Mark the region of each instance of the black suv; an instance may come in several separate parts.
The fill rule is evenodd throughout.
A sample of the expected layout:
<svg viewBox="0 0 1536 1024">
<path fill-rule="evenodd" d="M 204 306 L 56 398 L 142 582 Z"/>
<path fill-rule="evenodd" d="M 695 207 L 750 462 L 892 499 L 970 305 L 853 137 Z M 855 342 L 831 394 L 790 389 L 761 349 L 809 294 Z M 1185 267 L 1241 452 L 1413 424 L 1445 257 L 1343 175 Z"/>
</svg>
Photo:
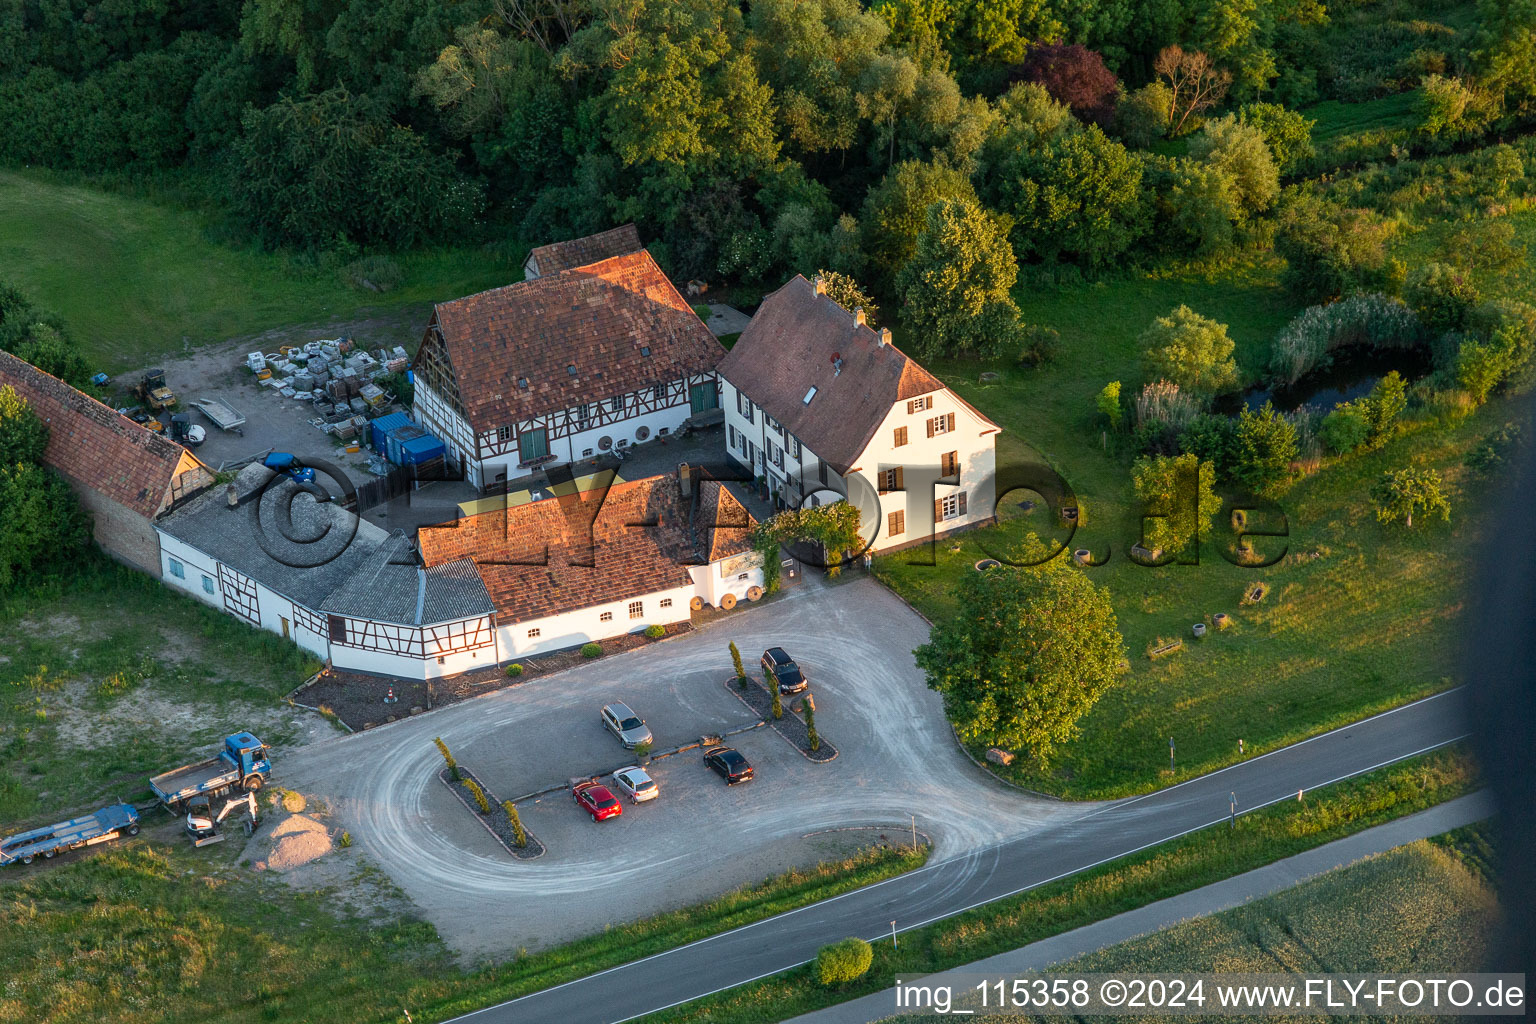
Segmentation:
<svg viewBox="0 0 1536 1024">
<path fill-rule="evenodd" d="M 729 786 L 752 780 L 754 776 L 754 769 L 741 753 L 733 748 L 722 746 L 708 748 L 703 757 L 703 762 L 723 777 Z"/>
<path fill-rule="evenodd" d="M 780 694 L 795 694 L 807 689 L 808 681 L 796 663 L 783 648 L 774 647 L 764 652 L 761 661 L 761 665 L 767 679 L 776 681 Z"/>
</svg>

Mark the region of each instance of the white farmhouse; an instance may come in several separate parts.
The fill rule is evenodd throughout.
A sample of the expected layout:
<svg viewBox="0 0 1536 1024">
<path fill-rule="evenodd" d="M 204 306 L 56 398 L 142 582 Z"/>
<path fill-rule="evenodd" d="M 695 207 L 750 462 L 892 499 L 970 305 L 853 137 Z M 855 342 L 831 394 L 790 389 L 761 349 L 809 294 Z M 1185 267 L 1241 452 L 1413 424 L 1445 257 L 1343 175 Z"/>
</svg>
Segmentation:
<svg viewBox="0 0 1536 1024">
<path fill-rule="evenodd" d="M 936 535 L 990 520 L 994 514 L 996 425 L 891 344 L 889 331 L 869 328 L 861 311 L 848 312 L 824 293 L 820 283 L 798 276 L 767 297 L 720 366 L 728 454 L 765 484 L 778 505 L 792 507 L 845 497 L 860 508 L 865 536 L 874 552 L 920 543 Z"/>
<path fill-rule="evenodd" d="M 505 493 L 508 484 L 547 469 L 676 431 L 686 420 L 719 408 L 715 368 L 725 351 L 644 249 L 550 273 L 553 257 L 546 254 L 533 279 L 437 305 L 414 364 L 414 411 L 419 423 L 446 443 L 450 463 L 486 494 Z"/>
</svg>

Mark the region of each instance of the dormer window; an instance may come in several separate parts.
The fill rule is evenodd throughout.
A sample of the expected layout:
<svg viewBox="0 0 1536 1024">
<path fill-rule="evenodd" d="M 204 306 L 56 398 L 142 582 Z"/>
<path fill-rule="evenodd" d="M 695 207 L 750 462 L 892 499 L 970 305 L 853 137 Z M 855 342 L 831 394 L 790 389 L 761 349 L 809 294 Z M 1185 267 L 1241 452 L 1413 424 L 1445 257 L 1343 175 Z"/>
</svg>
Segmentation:
<svg viewBox="0 0 1536 1024">
<path fill-rule="evenodd" d="M 573 377 L 577 375 L 577 368 L 573 363 L 572 365 L 568 365 L 567 370 L 568 374 Z"/>
</svg>

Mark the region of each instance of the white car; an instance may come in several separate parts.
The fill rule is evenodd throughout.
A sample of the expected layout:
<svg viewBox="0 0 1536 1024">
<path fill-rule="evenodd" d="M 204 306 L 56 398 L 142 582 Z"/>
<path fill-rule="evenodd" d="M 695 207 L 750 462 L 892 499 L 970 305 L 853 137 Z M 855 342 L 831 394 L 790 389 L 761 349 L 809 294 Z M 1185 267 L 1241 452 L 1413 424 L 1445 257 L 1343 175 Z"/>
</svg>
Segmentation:
<svg viewBox="0 0 1536 1024">
<path fill-rule="evenodd" d="M 634 804 L 655 799 L 659 796 L 659 789 L 656 783 L 645 770 L 636 765 L 618 770 L 613 776 L 618 789 Z"/>
</svg>

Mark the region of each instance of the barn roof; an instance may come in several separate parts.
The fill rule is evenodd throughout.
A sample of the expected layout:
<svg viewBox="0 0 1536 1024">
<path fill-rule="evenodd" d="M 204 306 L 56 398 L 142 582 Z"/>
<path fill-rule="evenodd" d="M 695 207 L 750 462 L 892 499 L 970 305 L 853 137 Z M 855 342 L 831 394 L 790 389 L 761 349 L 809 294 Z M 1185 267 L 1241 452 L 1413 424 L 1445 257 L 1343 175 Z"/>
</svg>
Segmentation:
<svg viewBox="0 0 1536 1024">
<path fill-rule="evenodd" d="M 181 471 L 202 471 L 211 483 L 213 475 L 187 449 L 146 428 L 59 379 L 9 353 L 0 351 L 0 386 L 11 386 L 50 428 L 44 462 L 74 484 L 99 493 L 148 519 L 154 519 L 171 505 L 171 484 Z"/>
<path fill-rule="evenodd" d="M 725 351 L 648 254 L 643 250 L 436 305 L 434 317 L 468 422 L 480 432 L 713 370 Z"/>
<path fill-rule="evenodd" d="M 848 473 L 896 402 L 944 389 L 938 379 L 799 274 L 765 299 L 717 371 L 842 475 Z"/>
<path fill-rule="evenodd" d="M 525 621 L 691 584 L 690 567 L 747 551 L 756 521 L 720 482 L 699 481 L 691 497 L 683 497 L 675 476 L 659 476 L 555 497 L 460 519 L 457 523 L 419 529 L 418 540 L 425 564 L 430 567 L 468 559 L 474 564 L 504 623 Z"/>
<path fill-rule="evenodd" d="M 526 265 L 533 271 L 529 278 L 550 276 L 572 268 L 588 265 L 613 257 L 637 252 L 643 248 L 635 225 L 631 223 L 588 236 L 536 247 L 531 252 Z"/>
</svg>

